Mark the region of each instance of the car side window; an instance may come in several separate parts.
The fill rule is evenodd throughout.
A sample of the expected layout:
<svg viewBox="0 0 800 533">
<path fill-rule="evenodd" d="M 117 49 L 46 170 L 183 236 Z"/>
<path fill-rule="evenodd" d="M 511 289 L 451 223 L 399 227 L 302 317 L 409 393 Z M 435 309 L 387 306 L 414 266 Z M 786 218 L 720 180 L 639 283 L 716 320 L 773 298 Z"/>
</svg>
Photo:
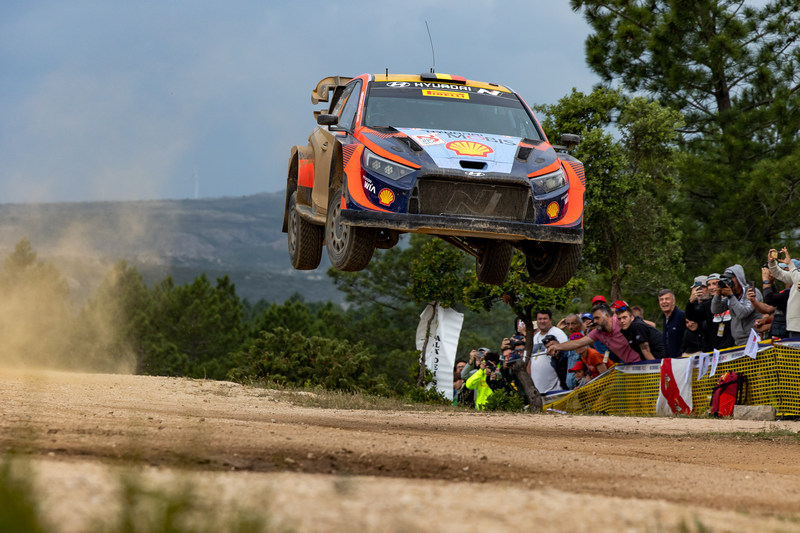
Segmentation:
<svg viewBox="0 0 800 533">
<path fill-rule="evenodd" d="M 339 115 L 345 102 L 349 96 L 352 91 L 354 85 L 348 85 L 344 87 L 337 87 L 334 92 L 334 96 L 332 104 L 329 113 L 335 115 Z"/>
<path fill-rule="evenodd" d="M 353 86 L 347 95 L 343 94 L 343 98 L 347 98 L 339 118 L 338 126 L 342 129 L 352 131 L 353 128 L 358 106 L 358 102 L 360 97 L 361 81 L 359 80 L 351 85 Z"/>
</svg>

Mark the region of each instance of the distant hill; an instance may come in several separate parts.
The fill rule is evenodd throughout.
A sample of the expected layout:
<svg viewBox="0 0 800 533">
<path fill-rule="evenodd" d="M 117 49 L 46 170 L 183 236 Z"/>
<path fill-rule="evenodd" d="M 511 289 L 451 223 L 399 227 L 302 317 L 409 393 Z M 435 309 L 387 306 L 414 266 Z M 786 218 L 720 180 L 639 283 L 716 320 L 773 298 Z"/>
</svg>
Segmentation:
<svg viewBox="0 0 800 533">
<path fill-rule="evenodd" d="M 325 273 L 329 264 L 323 252 L 323 265 L 315 271 L 302 272 L 292 269 L 288 257 L 286 235 L 281 232 L 285 193 L 279 192 L 235 198 L 122 202 L 101 202 L 34 204 L 0 204 L 0 255 L 7 256 L 21 238 L 27 237 L 40 258 L 54 263 L 67 277 L 76 300 L 81 302 L 97 287 L 113 264 L 123 259 L 136 266 L 149 286 L 171 275 L 177 284 L 184 284 L 204 273 L 212 280 L 227 274 L 236 285 L 238 294 L 254 303 L 261 299 L 281 302 L 298 292 L 309 301 L 342 301 L 343 297 Z"/>
</svg>

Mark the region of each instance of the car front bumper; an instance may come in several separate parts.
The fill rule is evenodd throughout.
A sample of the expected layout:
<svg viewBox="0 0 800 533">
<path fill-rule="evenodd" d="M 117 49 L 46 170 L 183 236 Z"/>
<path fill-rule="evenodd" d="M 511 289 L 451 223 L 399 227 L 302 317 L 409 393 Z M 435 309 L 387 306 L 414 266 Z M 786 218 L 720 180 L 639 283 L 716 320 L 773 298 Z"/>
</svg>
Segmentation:
<svg viewBox="0 0 800 533">
<path fill-rule="evenodd" d="M 552 226 L 523 222 L 492 219 L 470 218 L 459 216 L 415 214 L 380 212 L 348 209 L 341 212 L 343 222 L 355 226 L 381 228 L 408 232 L 467 237 L 499 239 L 515 241 L 526 240 L 579 244 L 583 243 L 583 227 L 570 227 Z"/>
</svg>

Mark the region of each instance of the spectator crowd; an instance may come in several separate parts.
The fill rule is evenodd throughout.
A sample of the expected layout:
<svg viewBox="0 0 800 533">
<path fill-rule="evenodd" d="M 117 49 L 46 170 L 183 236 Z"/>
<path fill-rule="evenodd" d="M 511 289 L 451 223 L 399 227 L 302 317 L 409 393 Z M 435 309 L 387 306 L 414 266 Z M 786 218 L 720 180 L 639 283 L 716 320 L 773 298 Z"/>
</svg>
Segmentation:
<svg viewBox="0 0 800 533">
<path fill-rule="evenodd" d="M 763 338 L 800 337 L 800 261 L 792 258 L 784 246 L 781 259 L 777 250 L 771 249 L 761 269 L 761 279 L 757 282 L 746 278 L 743 266 L 736 264 L 719 273 L 695 276 L 688 300 L 681 310 L 671 289 L 662 289 L 657 295 L 661 316 L 660 328 L 653 322 L 644 319 L 641 307 L 619 300 L 609 303 L 603 295 L 596 295 L 591 302 L 591 310 L 580 314 L 568 314 L 554 325 L 552 311 L 544 308 L 536 312 L 534 330 L 529 333 L 521 320 L 516 321 L 514 335 L 503 339 L 498 350 L 483 347 L 471 350 L 468 361 L 457 361 L 454 371 L 454 401 L 482 409 L 495 391 L 524 395 L 513 370 L 515 364 L 527 361 L 526 371 L 541 394 L 580 388 L 615 365 L 667 358 L 677 358 L 746 344 L 752 329 Z M 525 347 L 528 334 L 532 335 L 532 353 L 526 358 Z"/>
</svg>

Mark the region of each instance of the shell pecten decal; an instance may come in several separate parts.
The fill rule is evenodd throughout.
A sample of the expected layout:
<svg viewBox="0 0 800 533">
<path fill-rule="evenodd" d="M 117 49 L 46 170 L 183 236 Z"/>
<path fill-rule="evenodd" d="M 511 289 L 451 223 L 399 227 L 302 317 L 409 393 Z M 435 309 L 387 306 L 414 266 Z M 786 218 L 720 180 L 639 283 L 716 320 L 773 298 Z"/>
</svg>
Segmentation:
<svg viewBox="0 0 800 533">
<path fill-rule="evenodd" d="M 452 141 L 446 144 L 445 148 L 455 152 L 458 156 L 472 156 L 485 157 L 494 151 L 492 148 L 484 144 L 472 141 L 457 140 L 459 141 Z"/>
<path fill-rule="evenodd" d="M 557 217 L 560 211 L 559 206 L 557 202 L 552 202 L 547 206 L 546 211 L 550 219 L 553 219 Z"/>
<path fill-rule="evenodd" d="M 393 192 L 389 189 L 382 189 L 378 195 L 379 200 L 382 205 L 388 206 L 392 204 L 395 200 L 395 196 Z"/>
</svg>

